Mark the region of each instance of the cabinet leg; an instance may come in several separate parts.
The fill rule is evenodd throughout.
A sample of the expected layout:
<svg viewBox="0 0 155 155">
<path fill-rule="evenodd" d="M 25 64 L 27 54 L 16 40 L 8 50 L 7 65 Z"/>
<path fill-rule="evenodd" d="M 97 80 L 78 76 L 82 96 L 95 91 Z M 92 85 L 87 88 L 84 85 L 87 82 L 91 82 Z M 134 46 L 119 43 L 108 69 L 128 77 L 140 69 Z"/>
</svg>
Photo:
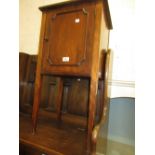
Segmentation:
<svg viewBox="0 0 155 155">
<path fill-rule="evenodd" d="M 39 107 L 40 97 L 41 91 L 42 77 L 41 73 L 42 63 L 42 58 L 43 58 L 42 54 L 44 39 L 45 27 L 46 19 L 46 15 L 44 12 L 42 15 L 41 29 L 40 34 L 39 48 L 39 52 L 37 60 L 36 74 L 35 83 L 34 98 L 33 106 L 32 117 L 33 132 L 37 131 L 36 130 L 37 120 L 37 118 Z"/>
<path fill-rule="evenodd" d="M 41 92 L 42 78 L 42 77 L 40 74 L 36 80 L 35 84 L 34 97 L 33 107 L 32 114 L 32 121 L 33 133 L 35 133 L 36 132 L 37 122 L 39 107 Z"/>
<path fill-rule="evenodd" d="M 98 80 L 93 80 L 91 79 L 90 87 L 89 100 L 89 108 L 88 123 L 88 127 L 87 142 L 87 152 L 91 153 L 92 151 L 92 134 L 95 120 L 96 104 L 96 98 L 98 86 Z"/>
</svg>

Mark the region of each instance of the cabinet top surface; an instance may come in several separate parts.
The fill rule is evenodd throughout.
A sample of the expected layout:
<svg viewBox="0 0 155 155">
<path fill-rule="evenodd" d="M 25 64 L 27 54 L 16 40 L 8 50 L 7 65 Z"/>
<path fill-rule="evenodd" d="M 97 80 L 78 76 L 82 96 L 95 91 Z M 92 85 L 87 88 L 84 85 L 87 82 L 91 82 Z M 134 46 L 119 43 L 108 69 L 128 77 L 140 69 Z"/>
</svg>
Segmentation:
<svg viewBox="0 0 155 155">
<path fill-rule="evenodd" d="M 40 10 L 42 11 L 55 8 L 67 5 L 79 3 L 90 2 L 95 2 L 95 0 L 68 0 L 70 1 L 61 2 L 47 5 L 39 7 Z"/>
<path fill-rule="evenodd" d="M 113 29 L 111 18 L 110 13 L 108 2 L 107 0 L 69 0 L 71 1 L 62 2 L 49 5 L 39 7 L 39 10 L 44 11 L 42 12 L 46 11 L 60 7 L 70 5 L 76 4 L 75 5 L 79 3 L 86 3 L 84 2 L 93 3 L 93 1 L 95 5 L 95 2 L 100 1 L 102 1 L 104 3 L 105 9 L 105 13 L 107 17 L 108 23 L 110 29 Z"/>
</svg>

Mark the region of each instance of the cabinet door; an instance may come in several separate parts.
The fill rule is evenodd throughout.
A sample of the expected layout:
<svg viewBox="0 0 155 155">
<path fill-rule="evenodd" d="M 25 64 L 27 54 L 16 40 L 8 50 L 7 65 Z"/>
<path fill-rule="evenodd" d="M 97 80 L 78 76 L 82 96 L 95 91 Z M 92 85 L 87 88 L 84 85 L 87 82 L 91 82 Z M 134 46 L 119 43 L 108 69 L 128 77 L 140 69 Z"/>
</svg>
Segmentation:
<svg viewBox="0 0 155 155">
<path fill-rule="evenodd" d="M 48 60 L 51 65 L 77 65 L 81 63 L 81 62 L 85 60 L 86 44 L 87 24 L 87 12 L 84 8 L 80 10 L 67 11 L 56 13 L 57 14 L 52 14 L 49 25 L 50 27 L 50 31 L 49 36 L 50 40 L 48 54 Z"/>
<path fill-rule="evenodd" d="M 44 55 L 43 68 L 50 70 L 57 70 L 58 71 L 65 67 L 69 69 L 71 67 L 73 68 L 78 66 L 85 67 L 80 65 L 85 64 L 85 66 L 88 70 L 88 63 L 90 60 L 90 46 L 88 47 L 89 44 L 92 44 L 91 39 L 89 36 L 90 35 L 92 36 L 92 33 L 90 34 L 90 29 L 94 30 L 93 29 L 92 20 L 92 10 L 95 11 L 91 7 L 86 5 L 87 6 L 82 6 L 72 7 L 62 8 L 59 10 L 54 10 L 48 13 L 47 14 L 47 18 L 45 35 L 44 44 L 44 50 L 43 48 Z M 63 71 L 64 72 L 65 68 Z M 51 69 L 50 68 L 51 65 Z"/>
</svg>

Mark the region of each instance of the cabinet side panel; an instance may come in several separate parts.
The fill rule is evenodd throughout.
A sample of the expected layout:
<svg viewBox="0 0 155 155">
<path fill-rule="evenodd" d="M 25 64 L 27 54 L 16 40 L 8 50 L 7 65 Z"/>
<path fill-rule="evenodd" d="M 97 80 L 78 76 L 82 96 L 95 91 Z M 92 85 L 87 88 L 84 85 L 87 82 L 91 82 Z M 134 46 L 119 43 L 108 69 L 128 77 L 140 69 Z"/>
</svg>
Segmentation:
<svg viewBox="0 0 155 155">
<path fill-rule="evenodd" d="M 109 30 L 107 25 L 106 22 L 106 17 L 104 11 L 104 7 L 103 10 L 101 22 L 101 27 L 100 42 L 100 50 L 99 48 L 100 54 L 100 60 L 99 73 L 99 77 L 102 78 L 103 78 L 104 70 L 104 64 L 105 56 L 104 52 L 106 52 L 108 48 L 109 44 L 109 34 L 110 30 Z"/>
</svg>

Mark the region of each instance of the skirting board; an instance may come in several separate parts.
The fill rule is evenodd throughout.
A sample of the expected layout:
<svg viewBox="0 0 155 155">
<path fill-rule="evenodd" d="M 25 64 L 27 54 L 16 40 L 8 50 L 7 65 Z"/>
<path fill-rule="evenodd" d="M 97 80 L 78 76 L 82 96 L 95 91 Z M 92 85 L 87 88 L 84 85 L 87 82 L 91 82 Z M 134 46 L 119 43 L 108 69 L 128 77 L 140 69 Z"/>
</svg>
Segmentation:
<svg viewBox="0 0 155 155">
<path fill-rule="evenodd" d="M 106 154 L 98 153 L 97 151 L 96 155 L 104 155 Z"/>
<path fill-rule="evenodd" d="M 134 99 L 135 95 L 135 83 L 134 81 L 130 81 L 116 80 L 111 80 L 113 81 L 109 81 L 108 86 L 109 84 L 110 92 L 109 94 L 110 98 L 123 97 L 133 97 Z"/>
<path fill-rule="evenodd" d="M 106 154 L 102 153 L 102 148 L 101 150 L 102 146 L 102 143 L 100 143 L 100 147 L 99 145 L 97 151 L 96 155 L 123 155 L 121 154 L 128 155 L 134 155 L 135 153 L 135 147 L 130 145 L 125 145 L 127 144 L 120 143 L 116 141 L 112 141 L 108 139 L 107 145 Z M 102 139 L 100 139 L 100 142 L 102 142 L 102 140 L 105 141 Z"/>
</svg>

